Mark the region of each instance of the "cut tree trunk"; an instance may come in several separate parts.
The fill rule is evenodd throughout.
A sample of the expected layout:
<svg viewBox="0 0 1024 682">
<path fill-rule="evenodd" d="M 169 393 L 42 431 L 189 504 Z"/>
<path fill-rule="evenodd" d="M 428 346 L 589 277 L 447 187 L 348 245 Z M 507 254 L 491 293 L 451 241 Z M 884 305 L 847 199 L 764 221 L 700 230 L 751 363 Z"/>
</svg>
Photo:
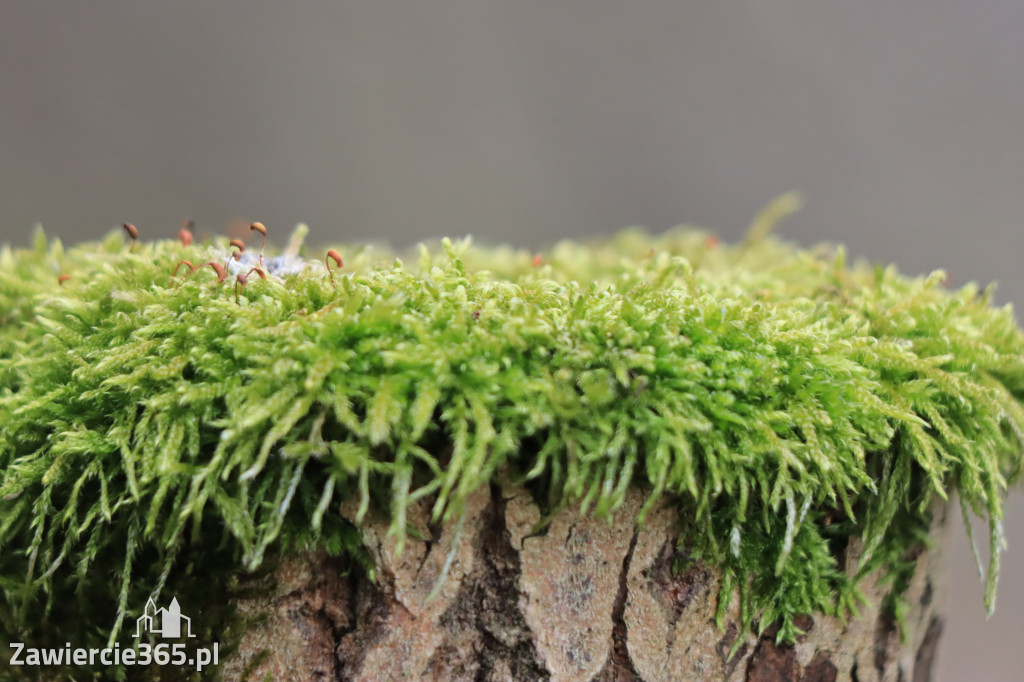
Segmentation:
<svg viewBox="0 0 1024 682">
<path fill-rule="evenodd" d="M 794 645 L 777 645 L 773 628 L 761 635 L 740 630 L 736 599 L 731 602 L 723 630 L 715 625 L 720 576 L 713 568 L 678 555 L 679 523 L 667 504 L 650 513 L 639 531 L 634 523 L 644 495 L 635 490 L 609 523 L 568 509 L 555 516 L 545 535 L 530 535 L 541 514 L 527 491 L 494 486 L 470 497 L 464 523 L 443 526 L 430 543 L 408 539 L 400 555 L 385 522 L 362 524 L 364 540 L 378 565 L 376 584 L 358 572 L 347 573 L 339 560 L 313 554 L 289 556 L 262 583 L 262 596 L 233 597 L 247 623 L 239 647 L 220 671 L 225 680 L 491 681 L 626 682 L 700 681 L 915 682 L 929 680 L 942 627 L 941 568 L 937 549 L 907 548 L 918 564 L 907 595 L 906 629 L 902 642 L 895 624 L 879 608 L 885 589 L 870 577 L 861 585 L 869 602 L 848 622 L 820 615 L 803 616 L 799 625 L 807 633 Z M 431 538 L 426 505 L 410 510 L 409 523 Z M 855 538 L 846 549 L 846 566 L 855 566 L 860 544 Z M 932 535 L 944 533 L 945 509 L 936 514 Z M 685 566 L 674 574 L 671 566 L 682 558 Z"/>
</svg>

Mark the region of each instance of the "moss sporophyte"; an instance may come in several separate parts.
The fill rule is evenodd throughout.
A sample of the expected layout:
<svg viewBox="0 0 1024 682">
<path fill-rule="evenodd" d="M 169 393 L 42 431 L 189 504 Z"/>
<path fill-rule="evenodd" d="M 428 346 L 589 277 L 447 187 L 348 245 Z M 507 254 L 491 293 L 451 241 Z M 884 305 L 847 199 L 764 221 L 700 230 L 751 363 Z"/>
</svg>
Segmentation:
<svg viewBox="0 0 1024 682">
<path fill-rule="evenodd" d="M 742 244 L 728 245 L 703 232 L 681 230 L 654 237 L 633 230 L 590 244 L 564 242 L 541 254 L 445 241 L 406 262 L 383 250 L 350 247 L 306 255 L 301 233 L 281 254 L 265 253 L 267 228 L 254 222 L 265 243 L 257 256 L 224 239 L 194 240 L 191 224 L 166 241 L 128 232 L 69 249 L 39 233 L 33 250 L 4 249 L 0 256 L 0 627 L 5 637 L 104 639 L 170 584 L 192 577 L 256 570 L 269 557 L 308 547 L 347 557 L 374 571 L 356 527 L 372 509 L 388 514 L 394 538 L 406 538 L 409 505 L 429 500 L 435 522 L 459 519 L 469 494 L 496 481 L 524 482 L 547 512 L 572 504 L 604 516 L 622 503 L 629 488 L 646 491 L 640 522 L 659 499 L 683 510 L 685 551 L 722 569 L 722 591 L 741 595 L 745 625 L 779 623 L 779 639 L 793 640 L 799 613 L 848 614 L 858 606 L 860 578 L 878 572 L 889 580 L 894 616 L 908 577 L 907 547 L 925 536 L 935 501 L 958 495 L 961 508 L 989 519 L 987 606 L 994 607 L 1004 490 L 1021 475 L 1024 380 L 1024 338 L 1009 307 L 995 308 L 986 288 L 946 289 L 941 271 L 924 278 L 903 277 L 890 267 L 846 264 L 843 249 L 794 247 L 765 234 L 778 205 L 767 212 Z M 836 548 L 855 535 L 864 543 L 856 572 L 840 570 Z M 342 503 L 358 510 L 343 518 Z"/>
</svg>

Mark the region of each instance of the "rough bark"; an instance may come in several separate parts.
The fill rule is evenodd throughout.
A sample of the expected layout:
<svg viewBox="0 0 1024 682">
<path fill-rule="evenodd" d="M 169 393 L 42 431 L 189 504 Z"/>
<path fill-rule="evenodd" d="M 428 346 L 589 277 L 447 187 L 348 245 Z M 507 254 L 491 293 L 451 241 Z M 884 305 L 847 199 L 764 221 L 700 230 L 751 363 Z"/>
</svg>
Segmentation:
<svg viewBox="0 0 1024 682">
<path fill-rule="evenodd" d="M 384 522 L 364 525 L 364 538 L 379 567 L 376 585 L 358 573 L 345 576 L 337 562 L 313 554 L 290 557 L 267 579 L 271 589 L 260 597 L 235 597 L 241 613 L 256 617 L 234 655 L 220 670 L 225 680 L 345 680 L 378 682 L 386 680 L 616 682 L 708 681 L 892 682 L 929 680 L 942 626 L 939 553 L 911 547 L 918 568 L 909 589 L 905 641 L 879 607 L 885 590 L 869 578 L 863 589 L 870 602 L 848 624 L 827 616 L 803 616 L 801 626 L 806 632 L 795 645 L 777 645 L 771 628 L 761 636 L 740 630 L 736 600 L 730 603 L 724 631 L 715 626 L 719 577 L 714 569 L 694 561 L 674 576 L 670 566 L 677 561 L 678 521 L 666 505 L 651 513 L 641 530 L 633 524 L 643 496 L 632 493 L 611 523 L 569 511 L 556 515 L 544 535 L 530 534 L 541 515 L 526 490 L 500 492 L 496 486 L 471 497 L 463 524 L 430 529 L 426 505 L 412 512 L 410 521 L 430 542 L 407 541 L 400 556 Z M 933 532 L 940 534 L 945 526 L 945 512 L 938 514 Z M 854 560 L 860 544 L 855 538 L 845 552 Z M 741 640 L 733 657 L 728 655 L 737 639 Z M 430 596 L 446 572 L 441 588 Z"/>
</svg>

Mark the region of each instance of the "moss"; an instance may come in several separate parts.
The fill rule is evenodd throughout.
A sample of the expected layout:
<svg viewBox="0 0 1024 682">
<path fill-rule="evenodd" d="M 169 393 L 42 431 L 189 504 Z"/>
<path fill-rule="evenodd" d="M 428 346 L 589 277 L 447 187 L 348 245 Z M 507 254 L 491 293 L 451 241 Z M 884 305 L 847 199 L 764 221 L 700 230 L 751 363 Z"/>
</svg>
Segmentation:
<svg viewBox="0 0 1024 682">
<path fill-rule="evenodd" d="M 436 520 L 457 519 L 469 492 L 507 475 L 529 483 L 551 509 L 572 503 L 604 514 L 621 503 L 628 485 L 645 485 L 653 502 L 665 494 L 691 514 L 686 549 L 726 569 L 725 591 L 740 590 L 746 624 L 780 622 L 780 639 L 795 637 L 794 615 L 810 612 L 843 613 L 856 606 L 858 577 L 880 568 L 893 585 L 893 609 L 907 577 L 907 545 L 922 538 L 933 501 L 957 491 L 965 509 L 989 518 L 991 533 L 986 604 L 994 606 L 1003 495 L 1021 470 L 1024 381 L 1024 338 L 1009 307 L 993 308 L 989 290 L 944 288 L 942 273 L 908 279 L 889 267 L 846 264 L 842 249 L 803 250 L 764 235 L 768 215 L 739 246 L 721 244 L 704 232 L 681 230 L 654 237 L 632 230 L 601 242 L 559 244 L 538 259 L 527 252 L 449 243 L 404 262 L 384 250 L 341 248 L 346 267 L 331 278 L 321 262 L 302 260 L 296 244 L 271 264 L 273 276 L 250 279 L 239 295 L 209 267 L 171 281 L 178 261 L 258 264 L 257 256 L 231 261 L 225 239 L 193 245 L 142 239 L 130 252 L 121 234 L 68 250 L 40 235 L 34 250 L 2 250 L 0 266 L 0 627 L 6 639 L 31 633 L 104 639 L 154 595 L 189 572 L 254 570 L 281 548 L 320 547 L 365 561 L 357 531 L 339 515 L 341 501 L 358 499 L 361 518 L 373 506 L 389 512 L 394 534 L 405 537 L 405 509 L 413 499 L 431 499 Z M 839 568 L 836 549 L 851 535 L 862 537 L 866 548 L 853 580 Z"/>
</svg>

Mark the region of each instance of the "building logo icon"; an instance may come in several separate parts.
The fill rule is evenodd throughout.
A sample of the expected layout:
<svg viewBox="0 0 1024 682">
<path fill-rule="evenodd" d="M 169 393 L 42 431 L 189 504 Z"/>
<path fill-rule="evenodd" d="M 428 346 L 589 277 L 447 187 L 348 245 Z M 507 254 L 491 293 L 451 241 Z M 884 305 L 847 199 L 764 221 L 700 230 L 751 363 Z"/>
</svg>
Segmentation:
<svg viewBox="0 0 1024 682">
<path fill-rule="evenodd" d="M 147 602 L 143 615 L 136 620 L 135 638 L 141 637 L 144 633 L 157 634 L 164 638 L 177 638 L 182 636 L 182 625 L 184 621 L 186 637 L 195 637 L 191 629 L 191 618 L 182 615 L 178 602 L 175 597 L 167 608 L 158 608 L 151 597 Z"/>
</svg>

